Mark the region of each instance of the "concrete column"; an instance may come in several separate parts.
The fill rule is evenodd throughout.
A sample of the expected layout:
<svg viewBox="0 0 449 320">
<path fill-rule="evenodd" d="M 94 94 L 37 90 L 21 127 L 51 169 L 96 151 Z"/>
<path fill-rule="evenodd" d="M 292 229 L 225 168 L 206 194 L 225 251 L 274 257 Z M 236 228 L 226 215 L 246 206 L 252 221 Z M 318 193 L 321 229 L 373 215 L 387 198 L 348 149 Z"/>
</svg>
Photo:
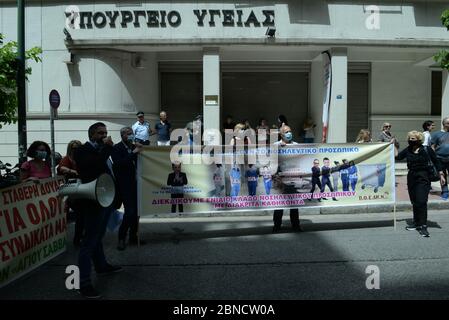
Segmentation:
<svg viewBox="0 0 449 320">
<path fill-rule="evenodd" d="M 329 115 L 328 136 L 327 143 L 345 143 L 347 140 L 346 132 L 347 134 L 347 74 L 348 70 L 347 65 L 347 48 L 332 48 L 331 52 L 332 60 L 332 82 L 331 89 L 330 110 Z"/>
<path fill-rule="evenodd" d="M 309 115 L 317 125 L 314 131 L 315 135 L 315 143 L 321 143 L 322 139 L 322 132 L 323 124 L 322 120 L 323 112 L 324 79 L 324 70 L 323 59 L 320 53 L 316 58 L 312 60 L 311 66 L 310 81 L 310 106 Z"/>
<path fill-rule="evenodd" d="M 443 70 L 442 83 L 442 108 L 441 117 L 442 119 L 449 116 L 449 73 L 447 70 Z"/>
<path fill-rule="evenodd" d="M 218 48 L 205 48 L 203 52 L 203 114 L 204 136 L 204 144 L 209 145 L 217 145 L 221 144 L 221 140 L 219 136 L 220 124 L 220 104 L 221 100 L 220 91 L 220 60 Z"/>
</svg>

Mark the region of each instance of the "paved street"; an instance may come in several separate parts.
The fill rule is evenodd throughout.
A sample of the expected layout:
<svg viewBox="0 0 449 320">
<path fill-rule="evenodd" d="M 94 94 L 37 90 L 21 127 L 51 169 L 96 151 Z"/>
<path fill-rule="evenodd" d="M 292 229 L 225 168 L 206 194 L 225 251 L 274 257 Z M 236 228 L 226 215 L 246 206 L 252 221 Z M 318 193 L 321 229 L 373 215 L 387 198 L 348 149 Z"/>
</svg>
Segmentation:
<svg viewBox="0 0 449 320">
<path fill-rule="evenodd" d="M 106 299 L 449 299 L 449 212 L 441 210 L 429 212 L 429 224 L 430 238 L 422 238 L 416 231 L 405 231 L 406 221 L 410 219 L 411 213 L 402 212 L 397 214 L 397 230 L 393 226 L 393 213 L 332 215 L 304 215 L 303 220 L 304 233 L 292 233 L 289 228 L 288 213 L 284 214 L 284 225 L 281 233 L 271 234 L 271 216 L 245 217 L 222 217 L 149 219 L 142 221 L 142 237 L 149 242 L 140 248 L 130 247 L 124 252 L 116 251 L 116 235 L 109 233 L 106 237 L 106 254 L 112 262 L 124 266 L 124 272 L 94 280 Z M 65 266 L 76 263 L 77 250 L 70 244 L 67 252 L 23 278 L 0 290 L 0 299 L 80 299 L 79 294 L 65 289 Z M 364 269 L 369 265 L 377 265 L 380 270 L 380 290 L 366 290 L 365 283 L 367 276 Z M 73 223 L 70 227 L 70 238 L 73 231 Z"/>
</svg>

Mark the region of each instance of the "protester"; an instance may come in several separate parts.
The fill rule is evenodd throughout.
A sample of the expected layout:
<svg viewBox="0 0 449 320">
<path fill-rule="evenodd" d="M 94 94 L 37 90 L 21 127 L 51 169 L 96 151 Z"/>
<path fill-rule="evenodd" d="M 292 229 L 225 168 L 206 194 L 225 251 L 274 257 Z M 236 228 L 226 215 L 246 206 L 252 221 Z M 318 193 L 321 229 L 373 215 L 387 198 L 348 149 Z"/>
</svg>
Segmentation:
<svg viewBox="0 0 449 320">
<path fill-rule="evenodd" d="M 140 111 L 136 113 L 137 119 L 137 120 L 132 127 L 133 132 L 135 136 L 135 141 L 143 145 L 149 145 L 150 143 L 149 139 L 152 132 L 150 129 L 150 123 L 144 119 L 144 112 Z"/>
<path fill-rule="evenodd" d="M 358 143 L 371 143 L 372 141 L 371 132 L 367 129 L 361 129 L 357 137 L 355 142 Z"/>
<path fill-rule="evenodd" d="M 134 143 L 134 137 L 132 128 L 128 127 L 120 129 L 121 141 L 113 146 L 111 156 L 113 164 L 112 166 L 114 175 L 120 198 L 123 202 L 124 210 L 123 220 L 119 229 L 117 250 L 125 250 L 126 246 L 126 238 L 129 231 L 129 244 L 132 245 L 144 244 L 144 240 L 139 242 L 138 235 L 138 214 L 137 209 L 138 205 L 137 196 L 137 180 L 136 176 L 137 170 L 137 155 L 142 149 L 142 145 L 138 143 Z"/>
<path fill-rule="evenodd" d="M 168 175 L 167 181 L 167 185 L 172 186 L 171 195 L 171 199 L 179 199 L 184 197 L 184 186 L 188 184 L 187 175 L 183 172 L 181 172 L 181 163 L 172 163 L 172 168 L 173 172 Z M 183 203 L 178 203 L 179 212 L 183 213 Z M 174 213 L 176 212 L 176 204 L 172 204 L 171 208 L 171 212 Z"/>
<path fill-rule="evenodd" d="M 49 146 L 46 142 L 42 141 L 34 141 L 30 146 L 27 151 L 26 156 L 33 159 L 24 162 L 21 166 L 20 173 L 20 177 L 21 181 L 37 180 L 38 179 L 48 178 L 52 176 L 51 169 L 51 151 Z"/>
<path fill-rule="evenodd" d="M 422 126 L 423 130 L 424 139 L 423 146 L 427 147 L 431 145 L 431 132 L 435 129 L 435 125 L 433 121 L 429 120 L 427 121 L 425 121 Z"/>
<path fill-rule="evenodd" d="M 236 124 L 233 120 L 233 118 L 231 115 L 227 115 L 226 120 L 223 125 L 223 144 L 225 144 L 225 145 L 230 143 L 231 136 L 229 135 L 228 137 L 225 132 L 230 130 L 233 131 Z M 225 139 L 228 138 L 227 140 Z"/>
<path fill-rule="evenodd" d="M 101 207 L 97 201 L 82 199 L 80 203 L 83 213 L 85 229 L 85 234 L 82 240 L 79 255 L 80 284 L 80 288 L 79 292 L 85 297 L 91 299 L 99 298 L 100 294 L 93 287 L 91 281 L 91 263 L 93 262 L 97 275 L 104 275 L 122 271 L 121 267 L 112 265 L 107 262 L 104 254 L 102 240 L 105 233 L 108 220 L 111 213 L 111 209 Z M 97 122 L 90 126 L 88 131 L 89 141 L 75 150 L 74 159 L 78 169 L 79 178 L 83 184 L 91 182 L 97 179 L 103 174 L 110 174 L 106 161 L 110 157 L 113 147 L 113 143 L 111 137 L 107 135 L 107 129 L 105 123 Z"/>
<path fill-rule="evenodd" d="M 314 129 L 316 126 L 312 119 L 307 119 L 304 124 L 303 126 L 304 136 L 304 143 L 314 143 L 315 138 Z"/>
<path fill-rule="evenodd" d="M 74 152 L 83 144 L 78 140 L 73 140 L 68 143 L 67 148 L 66 156 L 62 158 L 62 159 L 57 169 L 58 175 L 64 175 L 67 182 L 70 179 L 77 179 L 79 176 L 77 167 L 74 158 Z M 73 244 L 78 247 L 80 245 L 82 237 L 84 230 L 84 220 L 83 213 L 78 201 L 75 199 L 68 199 L 66 203 L 68 207 L 74 212 L 75 218 L 75 226 Z"/>
<path fill-rule="evenodd" d="M 409 196 L 413 207 L 413 224 L 406 227 L 407 230 L 418 230 L 423 237 L 429 237 L 429 233 L 427 229 L 427 206 L 428 198 L 431 182 L 429 176 L 429 158 L 439 172 L 440 176 L 440 181 L 442 185 L 446 183 L 444 174 L 442 170 L 441 164 L 434 151 L 430 148 L 426 148 L 422 146 L 424 138 L 423 133 L 416 131 L 410 131 L 407 136 L 409 146 L 400 152 L 396 158 L 398 160 L 407 159 L 407 166 L 409 171 L 407 177 L 407 184 Z"/>
<path fill-rule="evenodd" d="M 284 123 L 280 129 L 281 140 L 274 143 L 280 147 L 292 145 L 297 145 L 298 143 L 293 140 L 293 136 L 291 128 L 283 122 Z M 301 226 L 300 228 L 299 212 L 297 208 L 293 209 L 290 209 L 290 219 L 293 230 L 298 231 L 302 231 Z M 277 232 L 280 231 L 282 223 L 283 209 L 278 209 L 274 211 L 273 218 L 274 224 L 273 228 L 273 232 Z M 295 192 L 295 190 L 284 190 L 284 194 L 285 193 Z M 282 120 L 286 121 L 285 116 Z"/>
<path fill-rule="evenodd" d="M 270 129 L 267 123 L 266 119 L 262 118 L 259 120 L 259 124 L 256 128 L 257 134 L 257 138 L 260 143 L 267 143 L 268 145 L 269 141 Z"/>
<path fill-rule="evenodd" d="M 251 144 L 251 139 L 249 135 L 248 137 L 248 133 L 245 128 L 245 124 L 241 123 L 238 123 L 234 128 L 234 132 L 235 136 L 231 139 L 230 144 L 230 145 L 234 146 L 239 145 L 246 145 Z"/>
<path fill-rule="evenodd" d="M 435 151 L 437 157 L 441 164 L 443 173 L 444 173 L 445 183 L 442 183 L 441 186 L 442 189 L 441 196 L 443 200 L 447 200 L 449 195 L 448 186 L 447 182 L 449 170 L 449 117 L 445 117 L 442 122 L 443 130 L 432 134 L 431 143 L 432 146 Z"/>
<path fill-rule="evenodd" d="M 400 146 L 398 141 L 397 140 L 391 132 L 391 127 L 392 127 L 390 123 L 384 123 L 382 127 L 382 132 L 379 134 L 378 141 L 383 142 L 389 142 L 392 144 L 394 144 L 395 150 L 395 155 L 397 155 L 398 150 Z"/>
<path fill-rule="evenodd" d="M 167 115 L 165 111 L 161 111 L 160 114 L 160 120 L 155 126 L 155 128 L 152 132 L 158 135 L 157 141 L 157 145 L 160 146 L 170 146 L 170 134 L 172 130 L 171 126 L 171 122 L 170 124 L 167 119 Z"/>
</svg>

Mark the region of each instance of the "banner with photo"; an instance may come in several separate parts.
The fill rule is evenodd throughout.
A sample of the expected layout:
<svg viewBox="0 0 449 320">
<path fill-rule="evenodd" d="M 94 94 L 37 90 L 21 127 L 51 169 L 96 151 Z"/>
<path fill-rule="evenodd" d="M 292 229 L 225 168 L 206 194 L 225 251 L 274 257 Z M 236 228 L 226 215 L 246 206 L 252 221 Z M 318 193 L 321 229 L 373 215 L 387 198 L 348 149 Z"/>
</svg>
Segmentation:
<svg viewBox="0 0 449 320">
<path fill-rule="evenodd" d="M 64 202 L 58 195 L 59 185 L 64 183 L 64 177 L 41 179 L 37 181 L 23 183 L 0 190 L 0 287 L 27 273 L 65 251 L 66 247 L 66 236 L 67 226 Z"/>
<path fill-rule="evenodd" d="M 193 152 L 177 152 L 179 160 L 173 161 L 172 147 L 145 147 L 140 155 L 138 168 L 139 212 L 141 216 L 166 213 L 198 213 L 228 211 L 270 210 L 277 209 L 326 206 L 336 206 L 382 204 L 390 204 L 395 202 L 394 156 L 392 145 L 387 143 L 370 143 L 368 144 L 303 144 L 250 149 L 243 152 L 244 163 L 236 161 L 238 152 L 228 152 L 223 146 L 215 150 L 214 156 L 228 156 L 221 164 L 205 161 L 208 152 L 201 148 Z M 250 160 L 250 153 L 256 154 L 256 161 Z"/>
</svg>

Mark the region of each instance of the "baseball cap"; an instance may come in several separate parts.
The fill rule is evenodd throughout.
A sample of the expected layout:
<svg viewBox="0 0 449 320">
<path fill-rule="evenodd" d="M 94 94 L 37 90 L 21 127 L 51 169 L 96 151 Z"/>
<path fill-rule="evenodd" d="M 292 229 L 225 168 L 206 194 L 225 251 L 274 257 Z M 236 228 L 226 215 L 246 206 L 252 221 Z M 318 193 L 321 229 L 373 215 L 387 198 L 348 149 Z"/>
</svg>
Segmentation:
<svg viewBox="0 0 449 320">
<path fill-rule="evenodd" d="M 144 116 L 144 113 L 141 111 L 140 111 L 136 113 L 136 116 L 140 117 L 138 116 Z"/>
</svg>

